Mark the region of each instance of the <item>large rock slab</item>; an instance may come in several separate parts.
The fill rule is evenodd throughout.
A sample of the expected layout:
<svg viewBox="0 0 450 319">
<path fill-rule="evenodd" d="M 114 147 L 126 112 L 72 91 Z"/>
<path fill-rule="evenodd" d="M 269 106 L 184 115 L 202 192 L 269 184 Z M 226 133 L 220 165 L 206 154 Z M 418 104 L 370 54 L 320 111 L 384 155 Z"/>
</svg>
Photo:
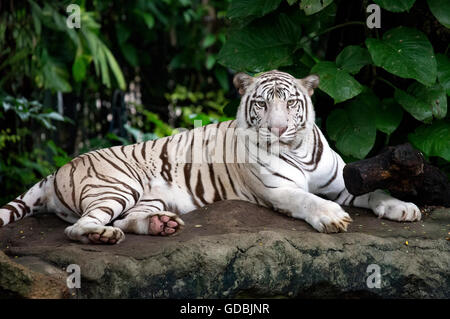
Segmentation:
<svg viewBox="0 0 450 319">
<path fill-rule="evenodd" d="M 45 272 L 40 272 L 34 271 L 23 265 L 14 262 L 7 257 L 4 253 L 0 251 L 0 298 L 43 298 L 47 299 L 68 298 L 70 291 L 65 283 L 66 276 L 53 276 L 58 273 L 62 273 L 59 269 L 47 264 L 36 258 L 30 257 L 25 257 L 20 261 L 26 263 L 31 261 L 33 264 L 33 268 L 42 269 L 44 265 Z"/>
<path fill-rule="evenodd" d="M 450 298 L 450 210 L 438 209 L 424 216 L 423 221 L 412 223 L 401 223 L 378 219 L 370 212 L 360 209 L 346 209 L 354 220 L 347 233 L 331 234 L 317 233 L 305 222 L 284 216 L 267 209 L 241 201 L 224 201 L 207 206 L 183 216 L 187 225 L 183 232 L 173 237 L 160 237 L 129 235 L 122 244 L 110 246 L 78 244 L 67 239 L 62 232 L 67 224 L 52 215 L 43 215 L 29 218 L 0 229 L 0 249 L 10 258 L 0 255 L 0 295 L 31 297 L 46 297 L 38 293 L 29 294 L 35 280 L 4 272 L 6 268 L 15 265 L 18 269 L 45 276 L 45 282 L 57 283 L 50 287 L 61 290 L 52 297 L 93 298 L 177 298 L 301 297 L 314 298 L 338 297 L 359 298 L 364 297 L 405 298 Z M 64 291 L 67 277 L 66 268 L 72 264 L 80 265 L 82 287 L 71 289 L 69 295 Z M 380 289 L 366 283 L 373 281 L 373 263 L 380 269 Z"/>
</svg>

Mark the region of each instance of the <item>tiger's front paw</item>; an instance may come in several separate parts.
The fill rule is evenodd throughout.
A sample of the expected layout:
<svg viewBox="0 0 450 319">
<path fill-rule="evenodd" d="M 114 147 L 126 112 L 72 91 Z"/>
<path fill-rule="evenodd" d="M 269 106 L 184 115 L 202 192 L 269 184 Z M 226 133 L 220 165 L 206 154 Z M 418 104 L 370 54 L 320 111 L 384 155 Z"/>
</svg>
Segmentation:
<svg viewBox="0 0 450 319">
<path fill-rule="evenodd" d="M 421 218 L 421 213 L 419 208 L 414 204 L 410 202 L 404 202 L 400 200 L 392 198 L 382 200 L 378 203 L 373 208 L 374 213 L 380 218 L 384 218 L 397 221 L 419 221 Z"/>
<path fill-rule="evenodd" d="M 314 210 L 306 219 L 309 224 L 319 232 L 328 233 L 332 233 L 343 232 L 347 231 L 347 227 L 352 221 L 351 217 L 342 209 L 340 205 L 330 201 L 326 201 L 326 202 L 319 205 Z"/>
</svg>

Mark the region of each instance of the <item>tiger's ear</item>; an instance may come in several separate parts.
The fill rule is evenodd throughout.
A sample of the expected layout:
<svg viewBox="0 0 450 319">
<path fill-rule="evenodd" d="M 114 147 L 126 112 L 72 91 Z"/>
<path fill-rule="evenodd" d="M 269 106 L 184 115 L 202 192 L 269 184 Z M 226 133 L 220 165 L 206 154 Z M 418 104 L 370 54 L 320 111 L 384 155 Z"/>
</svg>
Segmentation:
<svg viewBox="0 0 450 319">
<path fill-rule="evenodd" d="M 233 79 L 233 83 L 235 87 L 238 91 L 241 96 L 245 94 L 246 89 L 250 86 L 253 81 L 253 77 L 246 74 L 242 72 L 240 72 L 235 75 Z"/>
<path fill-rule="evenodd" d="M 299 79 L 300 84 L 308 90 L 309 97 L 310 96 L 312 96 L 314 92 L 314 88 L 315 89 L 318 87 L 320 78 L 319 77 L 318 75 L 312 74 L 314 75 L 310 75 L 302 79 Z"/>
</svg>

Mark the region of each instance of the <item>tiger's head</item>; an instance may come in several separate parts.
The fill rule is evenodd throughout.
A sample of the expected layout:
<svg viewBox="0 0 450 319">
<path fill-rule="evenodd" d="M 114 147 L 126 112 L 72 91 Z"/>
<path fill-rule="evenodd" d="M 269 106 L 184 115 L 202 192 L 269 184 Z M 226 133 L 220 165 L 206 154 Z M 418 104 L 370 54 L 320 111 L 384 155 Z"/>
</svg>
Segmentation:
<svg viewBox="0 0 450 319">
<path fill-rule="evenodd" d="M 310 75 L 302 79 L 297 79 L 287 73 L 274 70 L 273 71 L 265 72 L 256 77 L 250 76 L 244 73 L 237 73 L 232 81 L 242 97 L 237 114 L 237 127 L 245 129 L 253 128 L 256 129 L 261 137 L 271 140 L 278 139 L 281 143 L 288 144 L 292 143 L 298 136 L 301 131 L 312 127 L 315 119 L 315 115 L 311 100 L 312 95 L 319 82 L 319 77 L 316 75 Z"/>
</svg>

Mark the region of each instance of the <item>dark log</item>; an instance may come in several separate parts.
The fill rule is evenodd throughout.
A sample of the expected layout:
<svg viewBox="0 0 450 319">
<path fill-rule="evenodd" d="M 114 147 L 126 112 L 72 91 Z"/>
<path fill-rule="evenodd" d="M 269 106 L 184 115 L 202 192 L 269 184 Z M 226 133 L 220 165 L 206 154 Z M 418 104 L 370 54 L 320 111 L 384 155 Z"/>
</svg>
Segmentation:
<svg viewBox="0 0 450 319">
<path fill-rule="evenodd" d="M 415 149 L 408 143 L 393 147 L 389 147 L 377 156 L 348 164 L 344 168 L 343 173 L 345 184 L 350 193 L 354 195 L 361 195 L 379 189 L 386 189 L 394 196 L 400 199 L 413 202 L 419 205 L 442 206 L 450 207 L 450 182 L 445 174 L 436 167 L 426 162 L 421 152 Z"/>
</svg>

